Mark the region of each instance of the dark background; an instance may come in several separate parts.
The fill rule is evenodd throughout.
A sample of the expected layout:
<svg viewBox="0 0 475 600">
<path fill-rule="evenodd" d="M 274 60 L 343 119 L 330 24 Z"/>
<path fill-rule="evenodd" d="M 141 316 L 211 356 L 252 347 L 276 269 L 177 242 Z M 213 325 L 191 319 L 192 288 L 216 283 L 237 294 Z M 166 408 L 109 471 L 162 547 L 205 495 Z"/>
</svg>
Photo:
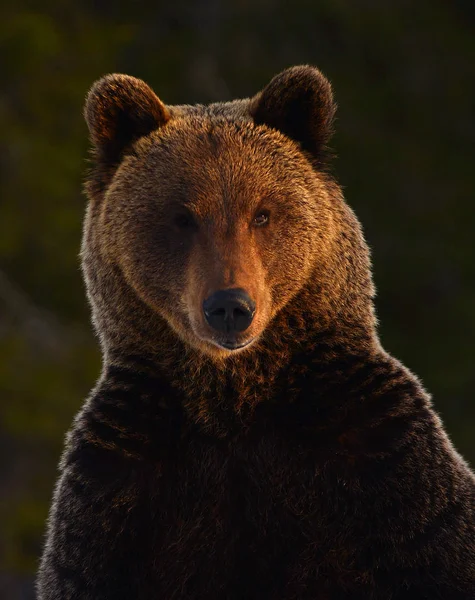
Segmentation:
<svg viewBox="0 0 475 600">
<path fill-rule="evenodd" d="M 41 549 L 43 531 L 65 431 L 99 373 L 100 357 L 90 326 L 78 258 L 85 199 L 81 191 L 87 155 L 87 131 L 81 115 L 84 96 L 94 80 L 107 72 L 125 72 L 147 80 L 166 103 L 208 102 L 252 95 L 282 68 L 299 63 L 315 63 L 332 80 L 339 108 L 334 147 L 338 156 L 334 166 L 350 203 L 362 221 L 373 255 L 382 344 L 422 377 L 459 451 L 475 464 L 475 276 L 474 121 L 475 7 L 474 1 L 305 0 L 215 0 L 112 2 L 3 0 L 0 10 L 0 455 L 0 599 L 32 598 L 32 579 Z"/>
</svg>

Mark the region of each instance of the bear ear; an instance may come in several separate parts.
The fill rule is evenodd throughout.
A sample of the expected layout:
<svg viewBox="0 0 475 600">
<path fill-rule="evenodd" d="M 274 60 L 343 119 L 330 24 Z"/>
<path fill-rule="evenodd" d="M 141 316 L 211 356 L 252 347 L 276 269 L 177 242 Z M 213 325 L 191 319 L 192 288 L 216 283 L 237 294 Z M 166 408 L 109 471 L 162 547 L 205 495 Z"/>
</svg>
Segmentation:
<svg viewBox="0 0 475 600">
<path fill-rule="evenodd" d="M 274 77 L 266 87 L 251 100 L 250 107 L 251 114 L 256 124 L 264 124 L 280 131 L 301 145 L 302 149 L 311 153 L 316 159 L 324 160 L 326 146 L 333 132 L 333 120 L 336 108 L 330 83 L 318 69 L 310 66 L 297 66 L 285 70 Z"/>
<path fill-rule="evenodd" d="M 106 76 L 94 83 L 87 96 L 84 110 L 84 114 L 89 130 L 91 140 L 95 148 L 98 161 L 116 165 L 120 160 L 124 152 L 134 141 L 150 133 L 165 124 L 170 118 L 168 110 L 147 84 L 141 80 L 130 76 L 119 74 L 114 74 Z"/>
</svg>

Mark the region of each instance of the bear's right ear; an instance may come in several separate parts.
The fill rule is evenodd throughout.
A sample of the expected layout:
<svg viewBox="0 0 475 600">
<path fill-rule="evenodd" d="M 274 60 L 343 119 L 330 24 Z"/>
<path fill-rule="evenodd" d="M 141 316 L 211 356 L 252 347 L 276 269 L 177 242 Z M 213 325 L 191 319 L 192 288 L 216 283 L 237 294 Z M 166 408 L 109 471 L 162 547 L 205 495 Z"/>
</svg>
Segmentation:
<svg viewBox="0 0 475 600">
<path fill-rule="evenodd" d="M 110 166 L 118 164 L 125 150 L 135 141 L 162 126 L 169 120 L 170 116 L 166 107 L 147 84 L 141 80 L 130 76 L 119 74 L 114 74 L 106 76 L 94 83 L 86 99 L 84 114 L 90 133 L 90 137 L 95 149 L 97 161 Z"/>
</svg>

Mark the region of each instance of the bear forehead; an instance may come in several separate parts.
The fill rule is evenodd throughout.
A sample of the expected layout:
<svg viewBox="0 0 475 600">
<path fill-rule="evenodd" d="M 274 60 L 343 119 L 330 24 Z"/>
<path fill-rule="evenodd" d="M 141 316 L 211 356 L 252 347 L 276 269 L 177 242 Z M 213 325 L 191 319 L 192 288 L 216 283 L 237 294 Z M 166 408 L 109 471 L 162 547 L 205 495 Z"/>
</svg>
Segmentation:
<svg viewBox="0 0 475 600">
<path fill-rule="evenodd" d="M 131 183 L 165 197 L 168 191 L 177 201 L 198 201 L 217 194 L 221 195 L 260 198 L 267 196 L 303 196 L 314 183 L 317 175 L 298 145 L 279 132 L 264 126 L 256 125 L 250 120 L 206 115 L 192 113 L 178 116 L 164 126 L 136 143 L 132 158 L 124 161 L 124 171 Z"/>
<path fill-rule="evenodd" d="M 214 161 L 222 162 L 229 158 L 231 164 L 252 163 L 257 159 L 263 167 L 267 167 L 280 160 L 279 167 L 287 167 L 291 169 L 308 163 L 298 144 L 278 131 L 263 125 L 256 125 L 252 120 L 244 118 L 232 118 L 221 116 L 209 116 L 191 113 L 172 119 L 165 125 L 148 136 L 147 141 L 148 151 L 154 150 L 170 152 L 172 157 L 176 156 L 182 160 L 186 158 L 184 152 L 188 151 L 195 157 L 196 153 L 203 160 L 210 158 Z M 196 162 L 192 166 L 196 168 Z"/>
</svg>

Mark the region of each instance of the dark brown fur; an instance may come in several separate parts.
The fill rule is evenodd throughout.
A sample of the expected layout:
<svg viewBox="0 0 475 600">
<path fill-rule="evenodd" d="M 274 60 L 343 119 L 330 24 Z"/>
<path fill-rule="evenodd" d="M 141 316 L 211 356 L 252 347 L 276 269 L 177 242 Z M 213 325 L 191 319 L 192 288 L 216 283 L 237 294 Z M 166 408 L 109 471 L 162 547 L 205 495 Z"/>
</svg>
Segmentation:
<svg viewBox="0 0 475 600">
<path fill-rule="evenodd" d="M 90 202 L 84 228 L 83 265 L 95 325 L 104 351 L 104 371 L 70 432 L 53 504 L 38 586 L 40 599 L 340 599 L 475 599 L 475 477 L 454 449 L 417 378 L 381 348 L 376 332 L 368 251 L 359 224 L 325 165 L 335 106 L 328 81 L 313 67 L 296 67 L 281 73 L 255 98 L 207 106 L 165 106 L 143 82 L 123 75 L 109 76 L 96 83 L 89 94 L 85 112 L 96 154 L 87 187 Z M 241 351 L 225 350 L 202 316 L 202 301 L 216 289 L 245 288 L 256 303 L 256 318 L 240 339 L 253 342 Z M 271 213 L 268 227 L 254 228 L 253 216 L 264 209 Z"/>
</svg>

